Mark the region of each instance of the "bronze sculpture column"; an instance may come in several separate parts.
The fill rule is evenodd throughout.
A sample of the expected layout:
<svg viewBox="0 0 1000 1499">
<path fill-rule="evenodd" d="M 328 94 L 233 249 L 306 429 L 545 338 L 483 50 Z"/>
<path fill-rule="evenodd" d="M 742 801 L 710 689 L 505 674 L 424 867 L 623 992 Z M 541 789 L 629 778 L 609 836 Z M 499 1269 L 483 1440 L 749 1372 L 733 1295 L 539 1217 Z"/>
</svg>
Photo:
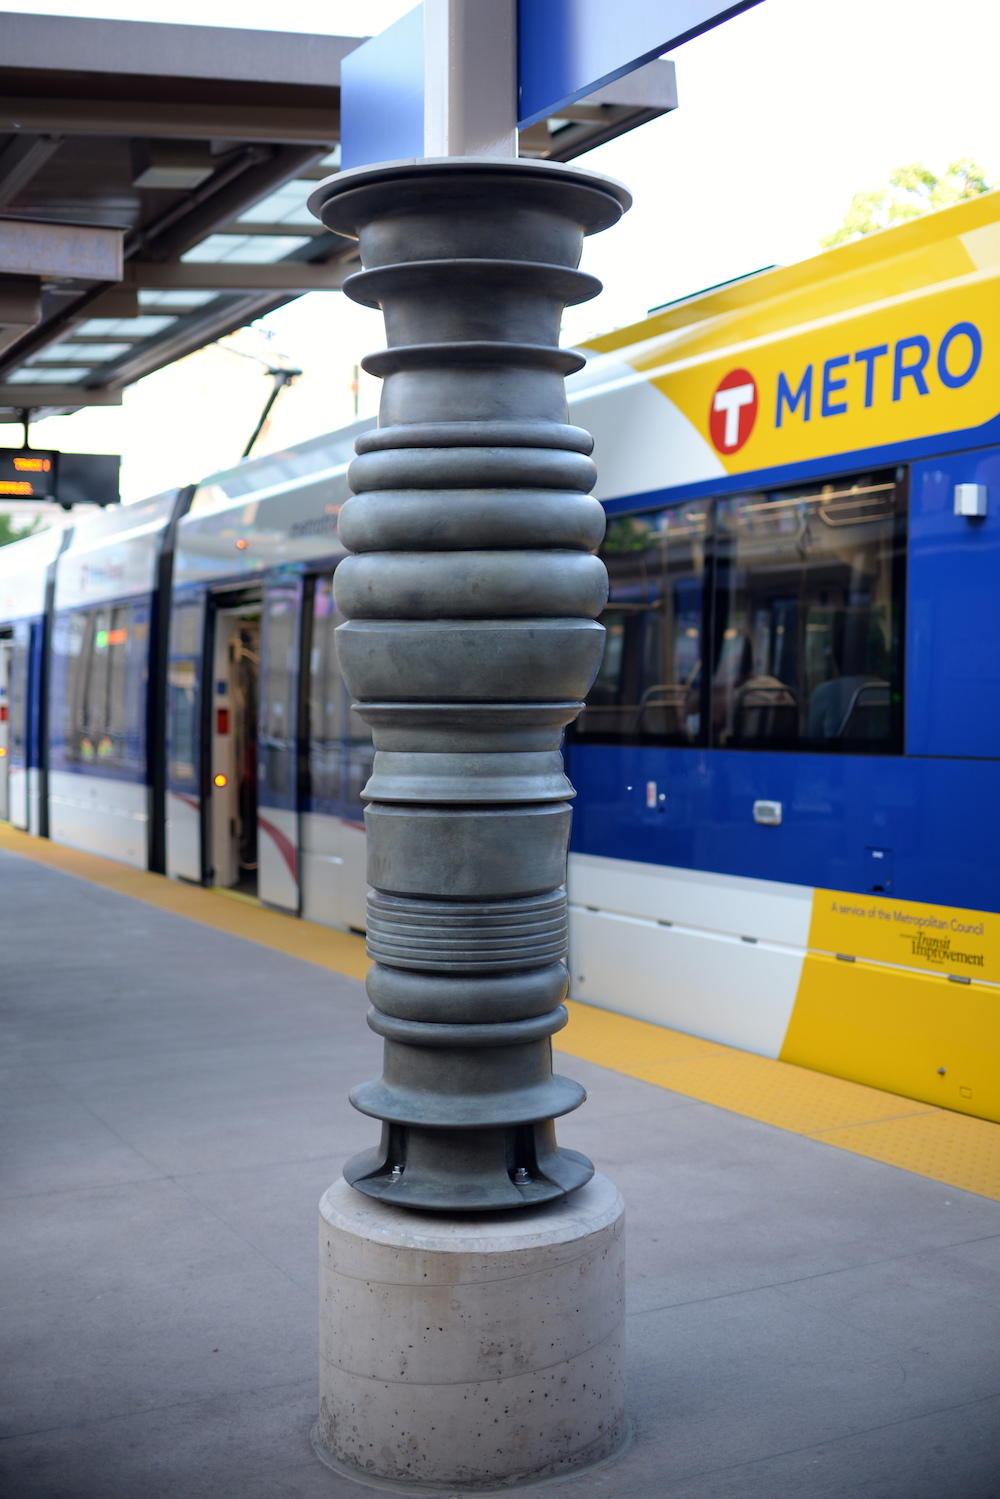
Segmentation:
<svg viewBox="0 0 1000 1499">
<path fill-rule="evenodd" d="M 621 185 L 570 165 L 459 158 L 393 163 L 338 174 L 317 188 L 309 204 L 330 230 L 359 238 L 363 270 L 345 282 L 347 296 L 383 311 L 389 348 L 364 360 L 364 368 L 384 380 L 379 427 L 359 438 L 339 533 L 351 552 L 334 577 L 338 606 L 349 621 L 336 632 L 341 669 L 361 716 L 373 729 L 376 756 L 365 795 L 369 857 L 369 1025 L 385 1039 L 384 1075 L 352 1090 L 354 1106 L 382 1121 L 381 1143 L 347 1163 L 344 1175 L 361 1193 L 410 1208 L 443 1212 L 520 1208 L 563 1197 L 589 1180 L 594 1168 L 584 1156 L 557 1146 L 553 1121 L 584 1101 L 582 1087 L 551 1072 L 551 1036 L 566 1023 L 566 865 L 572 793 L 558 752 L 563 731 L 579 712 L 602 655 L 606 572 L 594 554 L 604 534 L 604 510 L 589 494 L 595 478 L 589 434 L 569 424 L 563 380 L 583 360 L 558 346 L 563 308 L 596 296 L 601 284 L 578 269 L 584 236 L 614 224 L 631 201 Z"/>
</svg>

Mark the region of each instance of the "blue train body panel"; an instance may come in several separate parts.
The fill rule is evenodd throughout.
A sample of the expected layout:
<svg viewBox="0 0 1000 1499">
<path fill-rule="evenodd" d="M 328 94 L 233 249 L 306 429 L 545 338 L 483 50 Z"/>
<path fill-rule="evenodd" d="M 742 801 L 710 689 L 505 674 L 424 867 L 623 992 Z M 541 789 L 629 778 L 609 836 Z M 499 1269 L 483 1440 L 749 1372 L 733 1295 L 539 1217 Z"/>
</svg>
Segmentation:
<svg viewBox="0 0 1000 1499">
<path fill-rule="evenodd" d="M 952 454 L 914 465 L 911 471 L 906 719 L 907 755 L 1000 758 L 1000 450 L 995 449 Z M 986 486 L 993 505 L 982 518 L 968 519 L 954 516 L 952 498 L 955 484 L 972 483 Z M 956 766 L 954 776 L 959 780 L 964 772 Z"/>
<path fill-rule="evenodd" d="M 901 900 L 1000 911 L 1000 861 L 997 856 L 1000 815 L 1000 761 L 797 754 L 716 750 L 672 750 L 575 744 L 569 749 L 569 772 L 578 793 L 574 816 L 572 851 L 613 858 L 860 893 L 872 891 L 870 849 L 892 852 L 892 894 Z M 781 801 L 784 816 L 781 826 L 760 826 L 752 818 L 756 799 Z M 649 782 L 666 798 L 652 809 L 645 806 Z"/>
</svg>

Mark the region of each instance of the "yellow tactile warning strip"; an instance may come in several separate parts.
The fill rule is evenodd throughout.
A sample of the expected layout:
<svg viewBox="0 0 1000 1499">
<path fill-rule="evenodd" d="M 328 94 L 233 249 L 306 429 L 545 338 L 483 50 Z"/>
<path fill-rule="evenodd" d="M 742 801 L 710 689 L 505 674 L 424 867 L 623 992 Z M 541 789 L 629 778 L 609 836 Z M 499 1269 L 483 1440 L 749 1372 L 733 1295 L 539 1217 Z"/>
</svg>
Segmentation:
<svg viewBox="0 0 1000 1499">
<path fill-rule="evenodd" d="M 355 978 L 363 978 L 369 965 L 362 937 L 289 917 L 251 901 L 222 898 L 222 893 L 125 866 L 116 862 L 31 836 L 0 822 L 0 848 L 206 925 Z"/>
<path fill-rule="evenodd" d="M 558 1047 L 571 1055 L 758 1120 L 1000 1201 L 1000 1126 L 784 1062 L 768 1059 L 571 1001 L 571 1022 L 558 1038 Z"/>
<path fill-rule="evenodd" d="M 1000 1126 L 785 1062 L 776 1061 L 571 1001 L 569 1026 L 558 1037 L 559 1050 L 621 1073 L 751 1118 L 1000 1201 Z M 33 837 L 0 822 L 0 848 L 201 923 L 355 978 L 363 978 L 368 966 L 362 938 L 289 917 L 246 900 L 223 899 L 220 893 L 167 879 Z"/>
</svg>

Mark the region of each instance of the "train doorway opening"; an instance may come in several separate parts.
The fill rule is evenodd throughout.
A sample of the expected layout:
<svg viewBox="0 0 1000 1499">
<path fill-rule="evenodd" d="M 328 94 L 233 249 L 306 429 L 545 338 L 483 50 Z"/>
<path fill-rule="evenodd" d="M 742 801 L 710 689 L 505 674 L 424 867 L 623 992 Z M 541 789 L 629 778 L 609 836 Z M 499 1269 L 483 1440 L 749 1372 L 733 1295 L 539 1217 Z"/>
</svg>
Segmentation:
<svg viewBox="0 0 1000 1499">
<path fill-rule="evenodd" d="M 217 595 L 212 599 L 210 656 L 212 672 L 205 698 L 209 719 L 204 741 L 209 750 L 205 767 L 206 794 L 202 804 L 206 811 L 203 843 L 206 853 L 205 881 L 255 899 L 258 894 L 258 733 L 261 639 L 261 596 L 259 590 Z"/>
<path fill-rule="evenodd" d="M 9 821 L 8 769 L 9 771 L 10 690 L 11 662 L 13 643 L 10 637 L 10 631 L 0 635 L 0 820 Z"/>
</svg>

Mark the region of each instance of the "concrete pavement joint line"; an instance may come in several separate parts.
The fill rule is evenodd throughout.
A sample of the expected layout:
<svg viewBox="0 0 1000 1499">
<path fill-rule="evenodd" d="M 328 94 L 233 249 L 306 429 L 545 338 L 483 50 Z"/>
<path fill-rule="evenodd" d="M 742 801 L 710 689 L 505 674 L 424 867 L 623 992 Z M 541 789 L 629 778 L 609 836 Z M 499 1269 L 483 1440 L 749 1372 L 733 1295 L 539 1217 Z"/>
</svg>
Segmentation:
<svg viewBox="0 0 1000 1499">
<path fill-rule="evenodd" d="M 913 1259 L 932 1254 L 937 1255 L 959 1248 L 990 1241 L 1000 1236 L 991 1234 L 957 1240 L 869 1260 L 859 1261 L 777 1282 L 765 1282 L 743 1286 L 709 1296 L 693 1297 L 687 1300 L 626 1311 L 626 1318 L 640 1318 L 772 1290 L 781 1293 L 792 1287 Z"/>
<path fill-rule="evenodd" d="M 245 1173 L 255 1173 L 261 1170 L 279 1170 L 287 1167 L 306 1166 L 313 1162 L 329 1162 L 336 1152 L 328 1151 L 321 1154 L 287 1157 L 279 1159 L 269 1160 L 263 1165 L 250 1164 L 230 1168 L 217 1167 L 203 1171 L 184 1171 L 171 1174 L 171 1178 L 180 1182 L 187 1180 L 196 1180 L 224 1174 L 227 1178 Z"/>
<path fill-rule="evenodd" d="M 197 1196 L 174 1177 L 167 1175 L 166 1179 L 183 1192 L 188 1201 L 206 1210 L 211 1217 L 222 1227 L 234 1235 L 297 1290 L 308 1294 L 311 1299 L 315 1294 L 313 1287 L 307 1288 L 267 1254 L 263 1249 L 243 1232 L 225 1218 L 213 1206 Z"/>
<path fill-rule="evenodd" d="M 53 1076 L 43 1064 L 38 1064 L 41 1071 L 53 1087 L 57 1087 L 84 1112 L 97 1122 L 125 1147 L 143 1162 L 163 1180 L 169 1179 L 166 1169 L 154 1161 L 141 1149 L 123 1136 L 109 1121 L 105 1119 L 67 1085 Z M 139 1177 L 139 1182 L 148 1179 Z"/>
<path fill-rule="evenodd" d="M 200 1396 L 192 1399 L 169 1402 L 165 1404 L 138 1408 L 95 1417 L 88 1417 L 58 1425 L 0 1434 L 0 1444 L 64 1431 L 83 1430 L 119 1421 L 146 1417 L 168 1411 L 182 1409 L 193 1406 L 202 1407 L 205 1403 L 205 1396 Z M 218 1392 L 208 1398 L 213 1399 L 230 1399 L 307 1386 L 311 1394 L 314 1388 L 314 1380 L 302 1377 L 294 1380 L 278 1382 L 274 1385 L 256 1386 Z"/>
<path fill-rule="evenodd" d="M 233 1233 L 268 1264 L 298 1289 L 302 1289 L 298 1282 L 281 1266 L 274 1261 L 256 1244 L 220 1214 L 211 1204 L 204 1201 L 191 1191 L 182 1180 L 156 1163 L 137 1146 L 127 1139 L 112 1125 L 64 1085 L 59 1084 L 68 1097 L 100 1124 L 116 1139 L 158 1174 L 150 1178 L 140 1177 L 128 1182 L 116 1182 L 84 1188 L 67 1187 L 58 1190 L 62 1192 L 101 1190 L 113 1190 L 122 1186 L 135 1186 L 158 1182 L 168 1182 L 184 1194 L 185 1198 L 204 1210 L 222 1226 Z M 40 1194 L 47 1197 L 53 1193 Z"/>
<path fill-rule="evenodd" d="M 764 1454 L 756 1458 L 706 1469 L 701 1469 L 682 1474 L 671 1480 L 674 1487 L 695 1479 L 755 1467 L 761 1464 L 847 1442 L 917 1422 L 924 1422 L 933 1417 L 986 1404 L 1000 1399 L 1000 1391 L 988 1395 L 946 1406 L 938 1406 L 892 1421 L 825 1438 L 817 1442 Z"/>
<path fill-rule="evenodd" d="M 862 1123 L 878 1123 L 882 1124 L 912 1118 L 941 1113 L 942 1111 L 934 1106 L 928 1105 L 922 1108 L 908 1111 L 897 1115 L 887 1116 L 877 1120 L 860 1121 Z M 859 1127 L 856 1122 L 832 1126 L 818 1133 L 831 1134 L 843 1129 L 853 1129 Z M 812 1138 L 811 1133 L 806 1130 L 805 1134 Z"/>
<path fill-rule="evenodd" d="M 89 1184 L 85 1187 L 52 1187 L 40 1192 L 9 1193 L 0 1193 L 0 1203 L 15 1204 L 21 1202 L 29 1202 L 36 1199 L 47 1199 L 68 1194 L 93 1191 L 98 1192 L 123 1187 L 134 1187 L 156 1181 L 162 1181 L 167 1179 L 163 1174 L 152 1177 L 128 1178 L 112 1182 L 101 1182 Z"/>
<path fill-rule="evenodd" d="M 560 1033 L 558 1050 L 674 1093 L 985 1197 L 1000 1201 L 1000 1125 L 886 1093 L 879 1090 L 572 1001 L 570 1028 Z M 33 837 L 0 822 L 0 848 L 236 937 L 360 980 L 369 967 L 362 938 L 245 902 L 220 898 L 221 892 L 175 881 Z"/>
<path fill-rule="evenodd" d="M 227 1230 L 231 1232 L 273 1269 L 299 1290 L 304 1289 L 286 1270 L 269 1256 L 255 1243 L 225 1218 L 210 1204 L 199 1197 L 178 1177 L 159 1165 L 123 1135 L 88 1104 L 74 1094 L 66 1085 L 59 1083 L 59 1087 L 85 1112 L 105 1128 L 114 1138 L 148 1165 L 157 1175 L 150 1178 L 141 1177 L 130 1183 L 111 1183 L 107 1185 L 112 1189 L 122 1185 L 136 1186 L 151 1182 L 168 1182 L 179 1190 L 189 1202 L 194 1203 Z M 61 1191 L 88 1190 L 92 1188 L 65 1188 Z M 39 1069 L 48 1077 L 46 1069 L 39 1063 Z"/>
<path fill-rule="evenodd" d="M 194 1194 L 184 1181 L 157 1164 L 137 1146 L 123 1136 L 119 1131 L 65 1085 L 52 1078 L 42 1064 L 36 1064 L 41 1072 L 45 1076 L 123 1145 L 149 1166 L 157 1175 L 150 1177 L 139 1177 L 130 1181 L 55 1189 L 60 1195 L 70 1192 L 112 1190 L 125 1186 L 133 1187 L 156 1183 L 168 1182 L 183 1194 L 186 1199 L 200 1208 L 224 1228 L 235 1236 L 297 1289 L 305 1289 L 284 1268 L 269 1256 L 255 1243 L 219 1213 L 213 1206 Z M 54 1191 L 41 1194 L 22 1194 L 22 1196 L 53 1196 Z M 4 1197 L 0 1201 L 21 1200 Z"/>
</svg>

